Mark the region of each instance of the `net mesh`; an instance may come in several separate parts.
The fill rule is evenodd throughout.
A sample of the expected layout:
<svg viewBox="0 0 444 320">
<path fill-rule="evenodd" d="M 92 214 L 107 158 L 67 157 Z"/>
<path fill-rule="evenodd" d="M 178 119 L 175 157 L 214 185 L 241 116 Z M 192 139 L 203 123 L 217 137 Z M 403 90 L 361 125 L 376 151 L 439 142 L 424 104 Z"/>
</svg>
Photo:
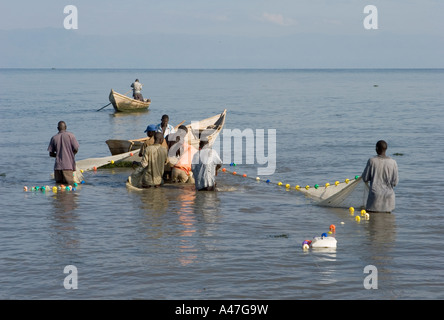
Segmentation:
<svg viewBox="0 0 444 320">
<path fill-rule="evenodd" d="M 344 208 L 354 207 L 357 208 L 364 208 L 367 200 L 368 192 L 368 186 L 363 182 L 361 176 L 359 178 L 344 182 L 328 186 L 323 186 L 311 187 L 307 189 L 301 187 L 299 191 L 304 194 L 316 204 L 320 206 Z"/>
<path fill-rule="evenodd" d="M 81 183 L 83 180 L 83 176 L 82 172 L 87 171 L 94 170 L 94 168 L 98 168 L 111 163 L 120 161 L 131 157 L 138 154 L 140 149 L 132 151 L 116 155 L 98 158 L 90 158 L 82 160 L 76 161 L 76 170 L 74 174 L 74 181 L 77 183 Z"/>
</svg>

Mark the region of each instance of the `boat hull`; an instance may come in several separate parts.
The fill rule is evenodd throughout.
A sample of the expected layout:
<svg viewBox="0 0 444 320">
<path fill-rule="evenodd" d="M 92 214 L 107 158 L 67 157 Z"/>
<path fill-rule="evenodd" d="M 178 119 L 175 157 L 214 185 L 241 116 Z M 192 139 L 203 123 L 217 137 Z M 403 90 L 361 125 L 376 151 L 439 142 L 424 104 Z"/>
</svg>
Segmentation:
<svg viewBox="0 0 444 320">
<path fill-rule="evenodd" d="M 146 101 L 141 101 L 133 99 L 119 93 L 118 93 L 112 89 L 109 95 L 109 100 L 117 112 L 123 112 L 140 111 L 147 110 L 149 107 L 151 102 L 149 99 Z"/>
<path fill-rule="evenodd" d="M 200 147 L 199 146 L 199 133 L 205 130 L 211 130 L 208 138 L 210 145 L 212 145 L 223 128 L 225 123 L 226 113 L 226 109 L 222 113 L 206 119 L 201 120 L 197 122 L 193 122 L 185 127 L 189 128 L 187 137 L 188 143 L 192 145 L 196 148 Z M 121 140 L 111 139 L 106 141 L 107 144 L 112 155 L 115 155 L 139 149 L 147 138 L 148 137 L 144 138 L 131 140 Z"/>
</svg>

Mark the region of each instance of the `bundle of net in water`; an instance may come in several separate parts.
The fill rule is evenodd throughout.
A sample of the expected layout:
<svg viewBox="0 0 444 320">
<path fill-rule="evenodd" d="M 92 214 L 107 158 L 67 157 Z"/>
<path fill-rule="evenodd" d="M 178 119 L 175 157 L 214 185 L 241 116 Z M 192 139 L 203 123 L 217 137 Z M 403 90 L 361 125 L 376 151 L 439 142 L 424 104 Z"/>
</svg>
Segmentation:
<svg viewBox="0 0 444 320">
<path fill-rule="evenodd" d="M 366 203 L 368 194 L 368 186 L 363 182 L 361 176 L 359 178 L 340 183 L 337 183 L 332 185 L 311 187 L 307 188 L 300 188 L 299 191 L 303 193 L 317 205 L 322 206 L 344 208 L 354 207 L 355 208 L 364 208 Z"/>
</svg>

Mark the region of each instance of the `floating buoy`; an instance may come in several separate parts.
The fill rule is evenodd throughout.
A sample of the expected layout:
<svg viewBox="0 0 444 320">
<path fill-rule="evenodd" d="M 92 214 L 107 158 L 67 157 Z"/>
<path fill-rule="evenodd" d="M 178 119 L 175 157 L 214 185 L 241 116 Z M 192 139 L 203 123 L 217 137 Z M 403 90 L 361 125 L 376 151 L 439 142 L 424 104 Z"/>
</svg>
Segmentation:
<svg viewBox="0 0 444 320">
<path fill-rule="evenodd" d="M 348 184 L 350 180 L 349 179 L 345 179 L 345 183 Z"/>
<path fill-rule="evenodd" d="M 328 237 L 325 233 L 320 237 L 314 237 L 311 243 L 311 247 L 314 248 L 336 248 L 337 246 L 337 241 L 335 237 Z"/>
<path fill-rule="evenodd" d="M 282 182 L 278 182 L 278 184 L 276 185 L 281 186 L 282 184 Z"/>
<path fill-rule="evenodd" d="M 362 209 L 364 210 L 361 210 L 361 216 L 364 216 L 366 214 L 366 210 Z"/>
<path fill-rule="evenodd" d="M 258 177 L 256 177 L 256 180 L 259 181 L 261 179 Z"/>
<path fill-rule="evenodd" d="M 224 168 L 223 167 L 222 172 L 226 172 L 226 168 Z"/>
<path fill-rule="evenodd" d="M 114 160 L 111 160 L 111 164 L 114 164 Z"/>
<path fill-rule="evenodd" d="M 331 232 L 335 232 L 335 225 L 333 224 L 331 225 L 330 225 L 329 229 Z"/>
<path fill-rule="evenodd" d="M 302 244 L 302 249 L 304 250 L 308 250 L 312 242 L 313 241 L 308 240 L 304 240 Z"/>
<path fill-rule="evenodd" d="M 327 188 L 331 185 L 328 183 L 326 183 L 325 186 Z"/>
<path fill-rule="evenodd" d="M 299 190 L 300 188 L 299 184 L 298 186 L 297 184 L 295 187 L 296 190 Z"/>
<path fill-rule="evenodd" d="M 335 186 L 338 186 L 340 182 L 339 181 L 335 181 Z"/>
<path fill-rule="evenodd" d="M 57 193 L 57 188 L 55 185 L 52 189 L 53 193 Z"/>
<path fill-rule="evenodd" d="M 232 174 L 235 175 L 238 173 L 234 171 Z"/>
<path fill-rule="evenodd" d="M 266 183 L 270 183 L 270 180 L 268 179 L 267 178 Z"/>
<path fill-rule="evenodd" d="M 350 214 L 354 214 L 355 209 L 353 208 L 355 207 L 350 207 L 349 210 Z"/>
<path fill-rule="evenodd" d="M 245 174 L 243 174 L 243 177 L 247 177 L 247 175 Z"/>
<path fill-rule="evenodd" d="M 308 185 L 306 185 L 305 188 L 307 190 L 309 190 L 310 186 Z"/>
<path fill-rule="evenodd" d="M 315 189 L 318 189 L 319 187 L 318 183 L 317 185 L 316 183 L 314 186 Z"/>
<path fill-rule="evenodd" d="M 26 193 L 28 191 L 28 187 L 26 186 L 24 186 L 23 189 Z"/>
<path fill-rule="evenodd" d="M 370 219 L 370 215 L 367 213 L 365 213 L 364 218 L 365 220 L 369 220 Z"/>
<path fill-rule="evenodd" d="M 290 188 L 290 184 L 286 184 L 285 188 L 286 186 L 286 188 Z"/>
<path fill-rule="evenodd" d="M 355 218 L 356 222 L 360 222 L 361 219 L 360 216 L 356 216 Z"/>
</svg>

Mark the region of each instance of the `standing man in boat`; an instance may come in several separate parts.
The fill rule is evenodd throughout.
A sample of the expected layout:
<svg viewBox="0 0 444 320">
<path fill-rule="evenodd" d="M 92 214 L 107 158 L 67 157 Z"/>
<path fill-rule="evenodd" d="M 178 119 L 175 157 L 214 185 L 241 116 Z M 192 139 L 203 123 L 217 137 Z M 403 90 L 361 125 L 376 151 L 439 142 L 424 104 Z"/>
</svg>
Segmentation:
<svg viewBox="0 0 444 320">
<path fill-rule="evenodd" d="M 195 181 L 196 190 L 201 191 L 216 191 L 216 184 L 215 177 L 217 176 L 217 172 L 221 166 L 222 162 L 217 152 L 210 147 L 209 142 L 207 136 L 203 131 L 200 136 L 199 151 L 194 156 L 192 162 L 192 170 Z"/>
<path fill-rule="evenodd" d="M 362 174 L 362 178 L 365 183 L 370 184 L 368 197 L 366 207 L 367 212 L 392 212 L 395 208 L 395 197 L 394 188 L 398 183 L 398 169 L 396 161 L 390 157 L 386 156 L 387 144 L 384 140 L 379 140 L 376 145 L 376 149 L 377 155 L 369 159 L 365 168 Z"/>
<path fill-rule="evenodd" d="M 141 166 L 144 168 L 142 180 L 142 188 L 150 188 L 151 186 L 158 187 L 162 184 L 162 176 L 163 178 L 165 164 L 167 163 L 167 150 L 161 145 L 164 139 L 161 133 L 156 132 L 154 135 L 154 144 L 146 147 L 141 161 Z"/>
<path fill-rule="evenodd" d="M 73 133 L 66 131 L 67 127 L 65 121 L 59 121 L 57 128 L 59 132 L 51 138 L 48 148 L 49 156 L 56 158 L 54 168 L 54 176 L 57 183 L 72 185 L 74 185 L 74 179 L 73 174 L 76 169 L 75 154 L 78 152 L 79 144 Z"/>
<path fill-rule="evenodd" d="M 137 78 L 131 85 L 131 88 L 133 88 L 133 98 L 136 100 L 144 101 L 143 97 L 141 93 L 142 87 L 143 86 L 139 81 Z"/>
<path fill-rule="evenodd" d="M 170 134 L 175 133 L 176 131 L 173 126 L 168 123 L 169 121 L 169 116 L 165 114 L 164 114 L 161 119 L 161 123 L 157 125 L 156 130 L 158 132 L 163 133 L 164 138 L 165 138 Z"/>
</svg>

